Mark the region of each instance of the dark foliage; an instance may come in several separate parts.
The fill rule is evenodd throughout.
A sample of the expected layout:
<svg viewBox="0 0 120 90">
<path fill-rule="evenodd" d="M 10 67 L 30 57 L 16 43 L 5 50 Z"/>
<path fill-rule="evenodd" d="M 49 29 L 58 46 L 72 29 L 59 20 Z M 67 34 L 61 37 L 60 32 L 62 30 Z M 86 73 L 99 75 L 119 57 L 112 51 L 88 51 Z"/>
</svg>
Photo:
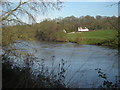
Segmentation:
<svg viewBox="0 0 120 90">
<path fill-rule="evenodd" d="M 21 67 L 15 66 L 13 68 L 13 62 L 10 61 L 9 57 L 5 56 L 7 55 L 2 55 L 2 84 L 3 89 L 6 88 L 65 88 L 65 84 L 62 81 L 63 76 L 64 78 L 64 73 L 65 72 L 61 71 L 57 74 L 59 74 L 58 76 L 53 73 L 55 72 L 51 72 L 49 73 L 46 71 L 48 70 L 44 67 L 42 67 L 40 73 L 39 71 L 39 75 L 36 76 L 35 73 L 34 74 L 31 70 L 31 66 L 30 66 L 32 62 L 30 61 L 31 57 L 29 57 L 25 56 L 27 57 L 26 60 L 29 59 L 29 61 L 27 62 L 25 67 L 23 68 L 19 68 Z M 64 69 L 62 64 L 61 70 L 65 70 Z M 48 73 L 49 74 L 47 76 L 46 73 Z"/>
</svg>

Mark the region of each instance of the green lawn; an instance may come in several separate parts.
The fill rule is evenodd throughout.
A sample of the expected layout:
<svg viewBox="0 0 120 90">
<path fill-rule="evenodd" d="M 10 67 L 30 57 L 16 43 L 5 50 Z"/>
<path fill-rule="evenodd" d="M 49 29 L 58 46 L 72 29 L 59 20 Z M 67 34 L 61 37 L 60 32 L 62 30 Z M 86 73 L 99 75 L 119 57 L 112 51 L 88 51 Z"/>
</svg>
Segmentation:
<svg viewBox="0 0 120 90">
<path fill-rule="evenodd" d="M 83 44 L 92 44 L 99 45 L 97 44 L 108 46 L 114 46 L 116 48 L 115 44 L 116 46 L 118 44 L 117 40 L 119 39 L 116 38 L 117 32 L 116 30 L 97 30 L 95 31 L 83 32 L 79 33 L 67 34 L 67 37 L 69 41 L 75 42 Z"/>
<path fill-rule="evenodd" d="M 83 37 L 90 38 L 96 38 L 103 39 L 110 38 L 114 38 L 116 33 L 116 31 L 114 30 L 98 30 L 96 31 L 85 32 L 81 33 L 85 36 Z"/>
</svg>

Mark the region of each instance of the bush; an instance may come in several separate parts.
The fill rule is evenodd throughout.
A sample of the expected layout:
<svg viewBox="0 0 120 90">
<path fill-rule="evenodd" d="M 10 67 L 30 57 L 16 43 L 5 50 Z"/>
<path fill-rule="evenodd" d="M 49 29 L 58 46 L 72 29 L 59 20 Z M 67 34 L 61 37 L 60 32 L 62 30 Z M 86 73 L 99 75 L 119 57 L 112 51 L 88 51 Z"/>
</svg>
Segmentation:
<svg viewBox="0 0 120 90">
<path fill-rule="evenodd" d="M 3 46 L 9 45 L 10 44 L 14 42 L 16 41 L 14 40 L 35 40 L 35 36 L 36 32 L 33 27 L 34 26 L 22 25 L 23 26 L 18 25 L 16 26 L 10 26 L 2 28 L 2 42 Z"/>
<path fill-rule="evenodd" d="M 65 37 L 66 34 L 63 32 L 63 29 L 60 25 L 53 21 L 46 21 L 48 20 L 44 21 L 41 23 L 40 22 L 40 27 L 38 31 L 37 30 L 37 34 L 36 37 L 41 40 L 46 41 L 64 41 Z"/>
</svg>

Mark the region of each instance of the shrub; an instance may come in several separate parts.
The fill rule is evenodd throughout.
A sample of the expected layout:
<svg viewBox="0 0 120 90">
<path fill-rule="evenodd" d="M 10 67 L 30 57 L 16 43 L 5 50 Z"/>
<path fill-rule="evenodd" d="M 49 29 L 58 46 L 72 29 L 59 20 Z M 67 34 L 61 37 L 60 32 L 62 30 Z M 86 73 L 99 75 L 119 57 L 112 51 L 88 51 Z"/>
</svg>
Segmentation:
<svg viewBox="0 0 120 90">
<path fill-rule="evenodd" d="M 53 21 L 42 21 L 44 22 L 40 23 L 40 27 L 38 31 L 37 30 L 37 34 L 36 37 L 41 40 L 48 41 L 61 41 L 65 39 L 65 35 L 66 35 L 63 31 L 63 29 L 60 25 Z"/>
</svg>

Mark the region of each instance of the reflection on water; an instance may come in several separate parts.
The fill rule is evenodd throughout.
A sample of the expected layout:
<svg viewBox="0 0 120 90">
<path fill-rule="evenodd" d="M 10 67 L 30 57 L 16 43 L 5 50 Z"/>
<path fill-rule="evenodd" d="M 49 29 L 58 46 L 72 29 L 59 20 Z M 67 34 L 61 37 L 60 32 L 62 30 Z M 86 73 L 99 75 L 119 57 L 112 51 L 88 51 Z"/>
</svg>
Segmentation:
<svg viewBox="0 0 120 90">
<path fill-rule="evenodd" d="M 50 69 L 52 65 L 52 56 L 56 56 L 54 57 L 55 59 L 54 65 L 56 68 L 60 65 L 58 65 L 61 60 L 64 59 L 66 63 L 66 67 L 70 66 L 66 73 L 66 78 L 65 83 L 70 82 L 69 84 L 73 85 L 72 86 L 72 87 L 83 88 L 87 87 L 88 88 L 92 87 L 96 87 L 100 85 L 102 81 L 102 79 L 98 77 L 98 75 L 96 71 L 95 70 L 96 68 L 100 68 L 104 71 L 103 72 L 107 74 L 110 81 L 114 81 L 115 80 L 115 76 L 118 76 L 118 58 L 117 53 L 118 51 L 113 49 L 105 48 L 92 45 L 79 45 L 71 43 L 60 43 L 42 42 L 34 42 L 36 43 L 25 41 L 20 42 L 22 43 L 17 43 L 13 46 L 17 47 L 15 48 L 24 49 L 21 51 L 28 52 L 34 55 L 38 58 L 37 60 L 45 59 L 45 65 Z M 35 65 L 34 68 L 38 67 L 36 63 L 36 67 Z"/>
</svg>

